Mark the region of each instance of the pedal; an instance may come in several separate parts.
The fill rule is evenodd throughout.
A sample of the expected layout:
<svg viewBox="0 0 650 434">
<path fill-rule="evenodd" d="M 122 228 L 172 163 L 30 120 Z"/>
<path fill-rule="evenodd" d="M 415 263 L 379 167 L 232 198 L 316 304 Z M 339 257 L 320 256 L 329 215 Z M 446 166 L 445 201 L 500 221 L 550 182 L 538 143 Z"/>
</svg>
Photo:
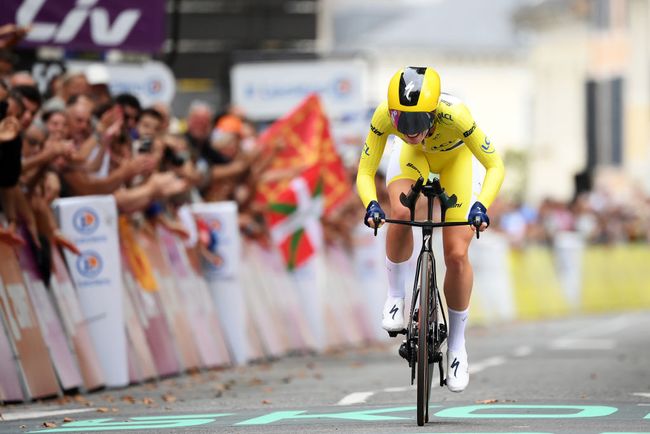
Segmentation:
<svg viewBox="0 0 650 434">
<path fill-rule="evenodd" d="M 389 337 L 397 337 L 399 333 L 400 334 L 406 334 L 406 329 L 403 329 L 399 331 L 387 331 Z"/>
</svg>

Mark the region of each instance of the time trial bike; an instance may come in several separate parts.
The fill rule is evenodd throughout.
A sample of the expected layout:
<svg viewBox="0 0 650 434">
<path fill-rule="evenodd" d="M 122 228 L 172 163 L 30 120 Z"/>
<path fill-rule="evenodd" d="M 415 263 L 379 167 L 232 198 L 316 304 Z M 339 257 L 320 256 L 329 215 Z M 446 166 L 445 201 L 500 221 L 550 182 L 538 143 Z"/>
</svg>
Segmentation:
<svg viewBox="0 0 650 434">
<path fill-rule="evenodd" d="M 400 203 L 410 210 L 410 220 L 384 219 L 388 223 L 422 228 L 423 240 L 417 263 L 407 327 L 403 331 L 389 332 L 391 338 L 403 333 L 406 337 L 399 349 L 399 355 L 407 361 L 411 370 L 411 385 L 417 378 L 417 423 L 420 427 L 429 420 L 428 410 L 434 369 L 434 364 L 438 365 L 440 387 L 445 386 L 442 346 L 447 337 L 447 319 L 437 284 L 435 259 L 432 247 L 433 228 L 453 226 L 472 225 L 476 226 L 476 235 L 479 239 L 480 218 L 472 222 L 445 222 L 446 210 L 456 205 L 457 199 L 455 195 L 448 196 L 441 186 L 438 177 L 426 182 L 421 176 L 412 187 L 409 193 L 400 195 Z M 427 199 L 427 221 L 415 221 L 415 207 L 421 192 Z M 433 210 L 435 197 L 441 206 L 441 222 L 433 222 Z M 374 215 L 375 231 L 381 221 L 378 215 Z"/>
</svg>

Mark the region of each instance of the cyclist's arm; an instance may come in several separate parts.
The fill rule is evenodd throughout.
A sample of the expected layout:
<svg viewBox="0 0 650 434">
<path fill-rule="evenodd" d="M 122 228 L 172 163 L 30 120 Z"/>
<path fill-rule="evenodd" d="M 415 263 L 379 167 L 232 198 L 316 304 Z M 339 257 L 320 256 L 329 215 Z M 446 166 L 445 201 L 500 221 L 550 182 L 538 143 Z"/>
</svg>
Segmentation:
<svg viewBox="0 0 650 434">
<path fill-rule="evenodd" d="M 487 208 L 489 207 L 496 197 L 502 184 L 505 174 L 505 168 L 502 160 L 496 151 L 494 146 L 486 135 L 476 124 L 466 106 L 461 103 L 457 109 L 456 124 L 463 140 L 473 154 L 486 169 L 486 173 L 481 191 L 477 200 Z"/>
<path fill-rule="evenodd" d="M 390 128 L 390 121 L 386 102 L 377 107 L 372 118 L 370 128 L 361 155 L 356 181 L 357 190 L 365 208 L 372 200 L 377 200 L 377 196 L 375 182 L 375 175 L 380 163 L 385 147 Z"/>
</svg>

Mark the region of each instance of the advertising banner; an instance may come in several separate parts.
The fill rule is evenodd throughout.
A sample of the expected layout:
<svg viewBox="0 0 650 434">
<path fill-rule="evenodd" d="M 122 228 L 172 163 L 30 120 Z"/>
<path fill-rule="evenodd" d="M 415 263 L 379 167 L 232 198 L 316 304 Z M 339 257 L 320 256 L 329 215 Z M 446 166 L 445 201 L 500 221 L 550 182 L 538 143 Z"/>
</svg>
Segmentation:
<svg viewBox="0 0 650 434">
<path fill-rule="evenodd" d="M 158 232 L 161 246 L 170 265 L 174 275 L 185 316 L 192 328 L 192 334 L 197 344 L 197 349 L 201 357 L 202 365 L 206 367 L 215 367 L 220 365 L 219 347 L 213 333 L 209 319 L 210 311 L 204 308 L 205 303 L 211 308 L 211 303 L 208 292 L 196 282 L 198 276 L 195 276 L 188 259 L 187 254 L 179 239 L 166 229 L 159 227 Z"/>
<path fill-rule="evenodd" d="M 13 248 L 0 242 L 0 306 L 6 322 L 6 327 L 10 340 L 14 343 L 20 365 L 26 382 L 28 399 L 52 396 L 59 394 L 59 387 L 46 344 L 43 338 L 28 291 L 24 284 L 22 272 Z"/>
<path fill-rule="evenodd" d="M 219 317 L 235 362 L 241 364 L 246 363 L 250 358 L 252 349 L 250 340 L 247 334 L 248 320 L 245 299 L 240 279 L 241 242 L 238 222 L 237 203 L 229 201 L 224 202 L 202 203 L 192 204 L 192 211 L 196 219 L 200 234 L 199 238 L 205 238 L 207 245 L 200 241 L 203 274 L 206 276 Z"/>
<path fill-rule="evenodd" d="M 81 252 L 78 256 L 66 251 L 65 255 L 69 270 L 76 287 L 84 316 L 89 328 L 93 343 L 101 364 L 107 386 L 112 387 L 126 386 L 129 382 L 124 321 L 122 268 L 119 254 L 117 210 L 113 196 L 91 196 L 57 199 L 54 203 L 61 230 L 67 237 L 75 243 Z"/>
<path fill-rule="evenodd" d="M 63 325 L 67 335 L 71 341 L 73 350 L 76 356 L 82 378 L 86 390 L 94 390 L 104 385 L 103 372 L 88 329 L 76 292 L 63 259 L 57 248 L 53 247 L 52 252 L 53 273 L 50 282 L 50 286 L 60 314 Z"/>
<path fill-rule="evenodd" d="M 61 323 L 44 283 L 39 274 L 33 254 L 28 246 L 23 246 L 19 251 L 18 256 L 20 265 L 23 271 L 23 276 L 45 341 L 47 345 L 62 388 L 66 390 L 81 387 L 82 381 L 77 363 L 72 353 Z M 25 238 L 27 237 L 27 232 L 23 231 Z"/>
<path fill-rule="evenodd" d="M 183 301 L 178 292 L 178 287 L 169 264 L 164 256 L 162 249 L 163 248 L 154 232 L 140 231 L 136 236 L 136 240 L 142 247 L 151 263 L 158 290 L 154 295 L 160 298 L 162 307 L 176 345 L 182 366 L 184 370 L 200 367 L 200 358 L 188 319 L 183 307 Z"/>
<path fill-rule="evenodd" d="M 123 254 L 124 268 L 124 280 L 126 284 L 126 288 L 132 300 L 135 312 L 137 312 L 157 373 L 160 377 L 172 375 L 180 372 L 180 368 L 174 342 L 169 330 L 159 299 L 154 293 L 144 290 L 133 275 L 130 262 L 125 261 Z M 138 353 L 136 355 L 141 377 L 149 375 L 147 355 Z M 141 347 L 133 342 L 136 351 Z M 129 249 L 129 245 L 124 245 L 122 250 Z M 131 318 L 126 316 L 130 323 Z"/>
<path fill-rule="evenodd" d="M 32 47 L 45 46 L 60 46 L 67 49 L 103 51 L 110 49 L 118 49 L 132 51 L 159 52 L 165 39 L 165 0 L 134 1 L 120 0 L 2 0 L 3 10 L 0 24 L 13 23 L 23 26 L 31 25 L 31 30 L 20 46 Z"/>
<path fill-rule="evenodd" d="M 109 63 L 101 63 L 108 75 L 108 85 L 112 95 L 118 95 L 122 93 L 134 94 L 145 107 L 157 102 L 171 104 L 176 94 L 176 81 L 172 71 L 166 64 L 158 61 L 148 61 L 143 63 L 131 64 L 121 63 L 117 64 Z M 68 71 L 86 73 L 87 69 L 93 64 L 92 62 L 68 61 L 66 65 Z"/>
<path fill-rule="evenodd" d="M 319 95 L 329 116 L 336 118 L 344 117 L 356 114 L 359 107 L 364 107 L 365 81 L 366 64 L 362 61 L 346 59 L 344 60 L 322 60 L 252 63 L 242 63 L 234 66 L 231 71 L 231 92 L 234 104 L 242 108 L 252 120 L 267 120 L 276 119 L 284 115 L 295 107 L 311 93 Z"/>
<path fill-rule="evenodd" d="M 4 323 L 4 315 L 0 309 L 0 401 L 4 402 L 23 401 L 24 397 L 21 385 L 18 369 L 15 362 L 16 358 L 14 352 L 8 339 L 6 327 Z"/>
</svg>

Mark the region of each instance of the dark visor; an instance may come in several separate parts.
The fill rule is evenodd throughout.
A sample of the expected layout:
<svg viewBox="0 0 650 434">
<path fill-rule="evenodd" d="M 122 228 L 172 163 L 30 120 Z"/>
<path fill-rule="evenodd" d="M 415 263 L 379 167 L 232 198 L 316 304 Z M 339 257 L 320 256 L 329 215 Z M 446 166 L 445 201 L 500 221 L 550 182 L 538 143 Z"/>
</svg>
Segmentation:
<svg viewBox="0 0 650 434">
<path fill-rule="evenodd" d="M 431 113 L 425 112 L 407 112 L 394 110 L 391 114 L 391 118 L 396 129 L 401 133 L 407 135 L 414 135 L 430 129 L 433 123 L 433 117 Z"/>
</svg>

